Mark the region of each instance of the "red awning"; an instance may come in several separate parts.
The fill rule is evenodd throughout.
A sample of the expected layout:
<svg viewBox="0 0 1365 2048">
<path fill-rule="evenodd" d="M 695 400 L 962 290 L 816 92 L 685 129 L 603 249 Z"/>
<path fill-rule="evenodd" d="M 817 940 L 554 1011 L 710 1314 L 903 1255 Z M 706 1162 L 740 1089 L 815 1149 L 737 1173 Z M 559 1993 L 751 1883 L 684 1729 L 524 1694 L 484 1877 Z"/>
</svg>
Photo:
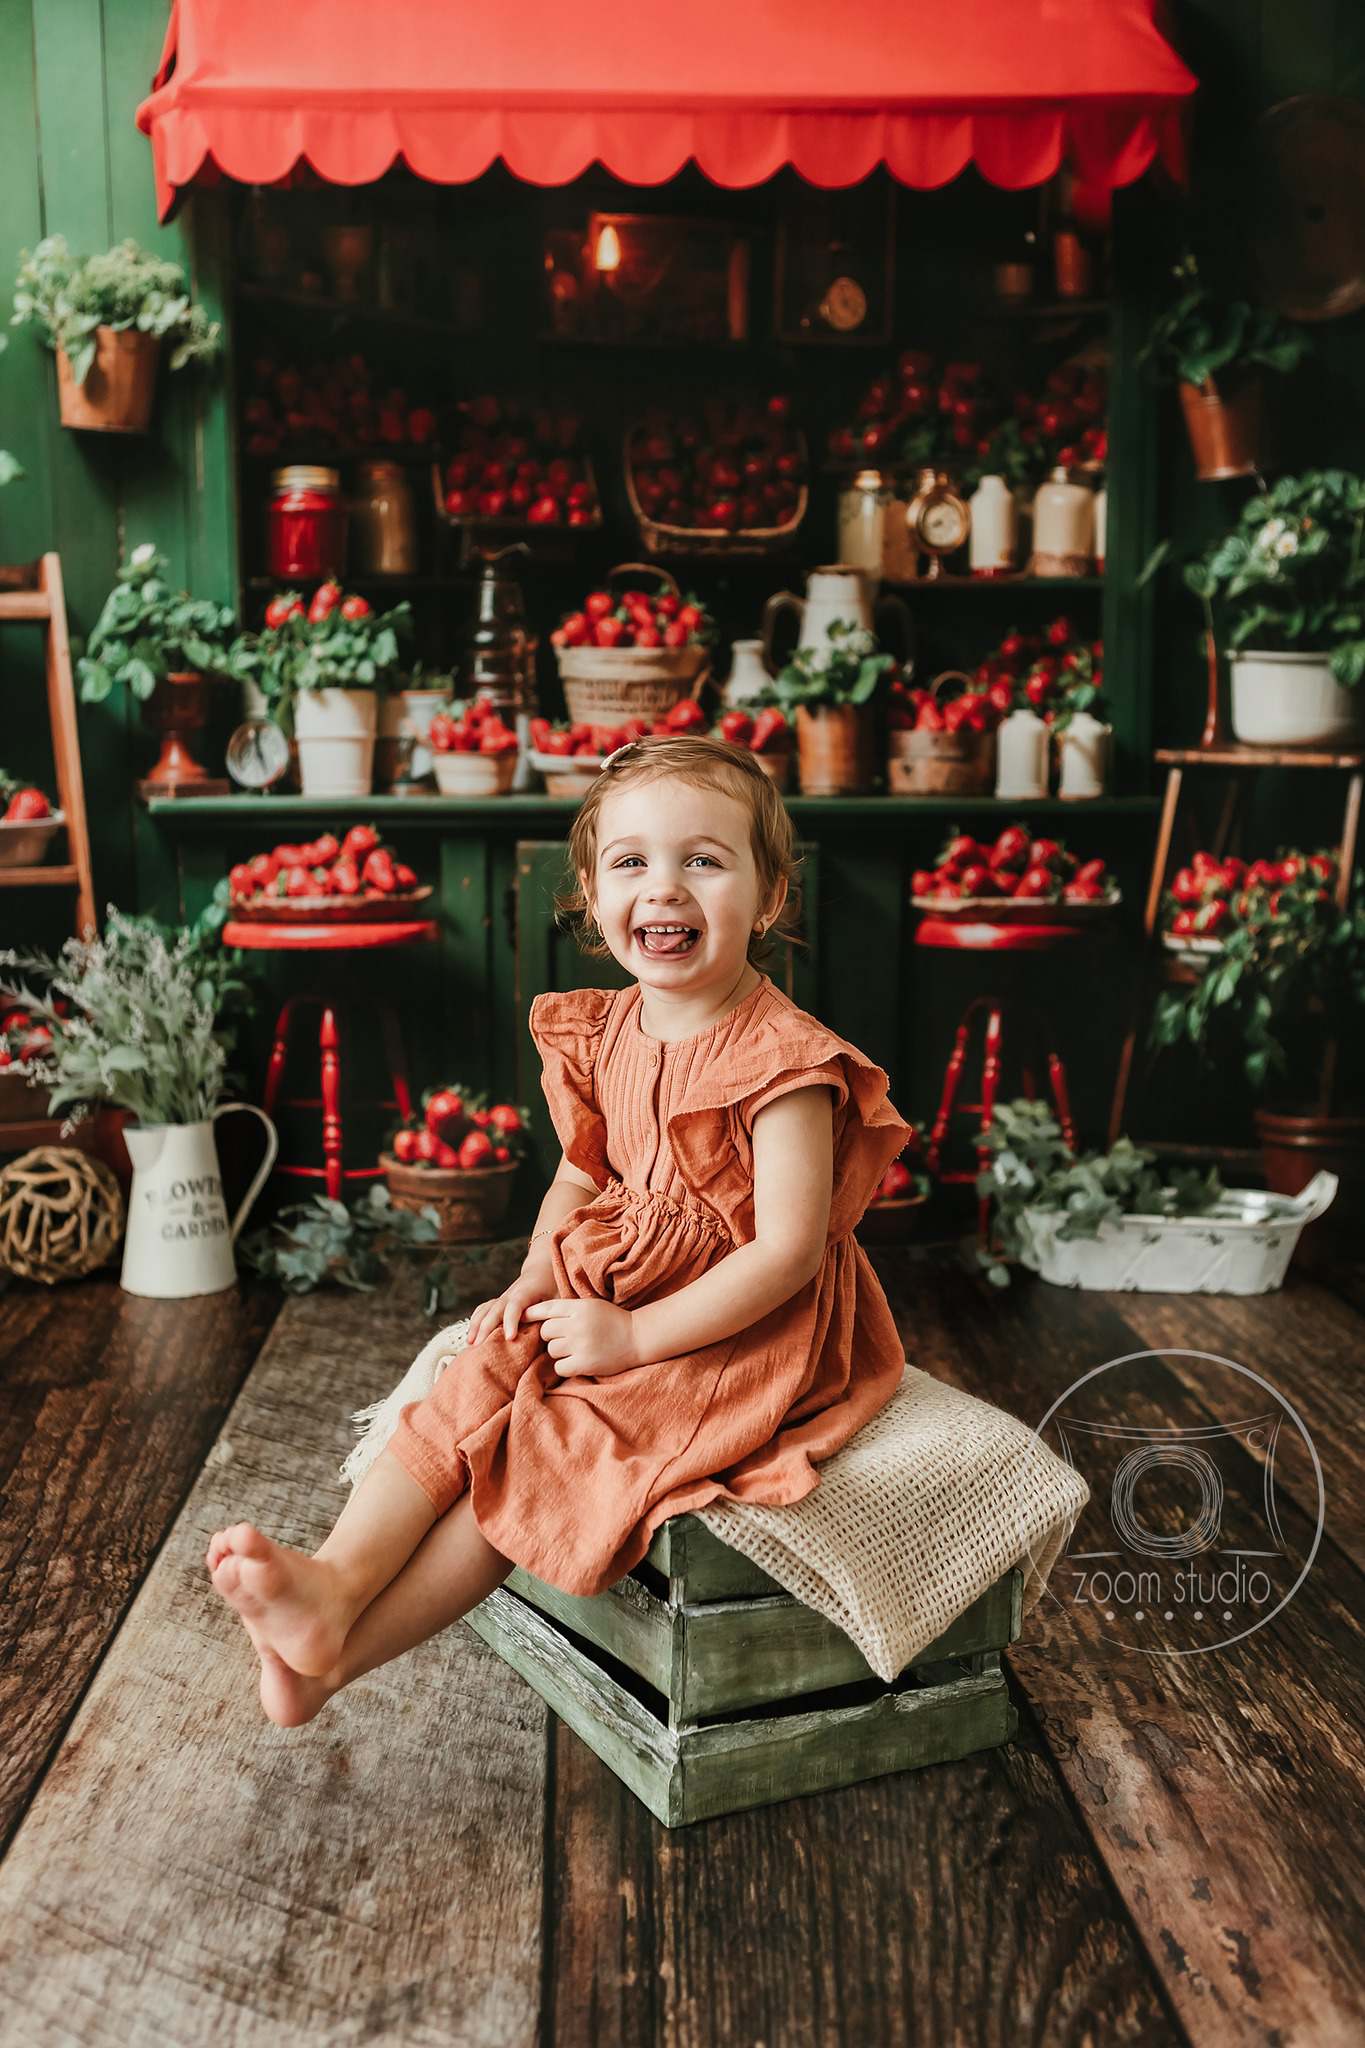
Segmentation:
<svg viewBox="0 0 1365 2048">
<path fill-rule="evenodd" d="M 814 186 L 851 185 L 882 165 L 907 186 L 935 187 L 973 163 L 990 182 L 1015 189 L 1046 181 L 1068 160 L 1086 185 L 1126 185 L 1159 158 L 1176 178 L 1183 175 L 1182 106 L 1197 82 L 1154 26 L 1159 0 L 749 0 L 650 0 L 632 14 L 612 0 L 482 0 L 175 0 L 159 74 L 136 119 L 153 143 L 159 214 L 166 219 L 183 189 L 213 169 L 241 182 L 275 183 L 303 159 L 329 183 L 370 183 L 399 161 L 434 182 L 471 181 L 500 158 L 517 177 L 545 186 L 567 182 L 596 162 L 626 182 L 650 185 L 670 178 L 692 159 L 720 187 L 753 186 L 790 164 Z"/>
</svg>

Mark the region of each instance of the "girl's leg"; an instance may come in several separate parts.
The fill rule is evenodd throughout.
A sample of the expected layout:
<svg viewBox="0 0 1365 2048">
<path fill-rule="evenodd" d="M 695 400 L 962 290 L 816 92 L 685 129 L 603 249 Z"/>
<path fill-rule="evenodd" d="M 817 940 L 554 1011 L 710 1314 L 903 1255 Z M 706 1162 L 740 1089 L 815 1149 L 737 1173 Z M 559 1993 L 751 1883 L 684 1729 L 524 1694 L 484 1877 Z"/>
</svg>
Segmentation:
<svg viewBox="0 0 1365 2048">
<path fill-rule="evenodd" d="M 333 1668 L 320 1677 L 301 1676 L 268 1652 L 262 1653 L 261 1698 L 267 1715 L 281 1726 L 296 1726 L 312 1718 L 332 1694 L 362 1675 L 408 1651 L 458 1620 L 504 1581 L 513 1563 L 488 1543 L 473 1518 L 471 1498 L 466 1491 L 426 1535 L 407 1564 L 355 1622 Z"/>
<path fill-rule="evenodd" d="M 270 1652 L 297 1671 L 321 1676 L 332 1668 L 355 1620 L 410 1558 L 438 1516 L 425 1491 L 387 1449 L 376 1458 L 316 1554 L 311 1557 L 272 1541 L 249 1523 L 236 1524 L 212 1537 L 206 1559 L 216 1589 L 237 1611 L 260 1653 Z"/>
</svg>

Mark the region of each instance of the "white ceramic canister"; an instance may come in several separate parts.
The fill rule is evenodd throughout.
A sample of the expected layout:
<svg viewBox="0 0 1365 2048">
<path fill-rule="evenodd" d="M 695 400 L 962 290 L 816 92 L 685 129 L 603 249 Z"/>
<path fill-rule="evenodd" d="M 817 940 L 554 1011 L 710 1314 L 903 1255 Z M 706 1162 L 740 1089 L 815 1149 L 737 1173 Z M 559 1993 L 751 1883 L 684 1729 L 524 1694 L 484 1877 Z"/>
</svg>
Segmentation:
<svg viewBox="0 0 1365 2048">
<path fill-rule="evenodd" d="M 1242 649 L 1228 656 L 1231 725 L 1234 736 L 1241 743 L 1266 746 L 1357 745 L 1361 737 L 1361 690 L 1341 686 L 1332 674 L 1328 656 L 1320 653 Z"/>
<path fill-rule="evenodd" d="M 1105 793 L 1113 729 L 1085 709 L 1074 714 L 1066 728 L 1056 735 L 1059 770 L 1058 797 L 1079 800 L 1099 797 Z"/>
<path fill-rule="evenodd" d="M 1003 477 L 996 473 L 983 476 L 969 501 L 971 520 L 969 540 L 969 567 L 973 577 L 992 577 L 1013 572 L 1017 559 L 1017 509 L 1013 493 Z"/>
<path fill-rule="evenodd" d="M 840 561 L 864 569 L 874 589 L 883 572 L 884 534 L 891 494 L 881 473 L 871 468 L 859 471 L 851 483 L 841 490 L 838 501 L 838 553 Z"/>
<path fill-rule="evenodd" d="M 1096 491 L 1093 512 L 1093 542 L 1096 573 L 1103 574 L 1105 570 L 1107 513 L 1107 489 L 1103 485 Z"/>
<path fill-rule="evenodd" d="M 1094 545 L 1094 494 L 1087 486 L 1072 481 L 1068 470 L 1061 466 L 1052 470 L 1047 481 L 1038 487 L 1033 503 L 1032 574 L 1039 576 L 1063 578 L 1085 576 L 1092 571 Z"/>
<path fill-rule="evenodd" d="M 1030 708 L 1018 708 L 1002 721 L 997 731 L 995 796 L 1012 800 L 1047 797 L 1048 791 L 1049 727 Z"/>
<path fill-rule="evenodd" d="M 732 645 L 732 661 L 729 675 L 722 693 L 724 703 L 729 708 L 741 707 L 771 686 L 771 679 L 763 660 L 763 643 L 760 638 L 735 640 Z"/>
<path fill-rule="evenodd" d="M 304 795 L 326 797 L 370 794 L 372 787 L 374 754 L 378 715 L 378 699 L 375 690 L 326 688 L 300 691 L 295 706 L 295 732 L 298 744 L 301 791 Z"/>
<path fill-rule="evenodd" d="M 186 1125 L 126 1126 L 123 1134 L 133 1166 L 121 1281 L 124 1290 L 142 1297 L 175 1299 L 220 1291 L 234 1285 L 236 1274 L 233 1246 L 242 1225 L 274 1163 L 279 1140 L 272 1121 L 254 1104 L 222 1104 L 209 1119 Z M 257 1115 L 267 1131 L 267 1153 L 234 1217 L 229 1221 L 223 1197 L 214 1132 L 216 1120 L 234 1111 Z"/>
</svg>

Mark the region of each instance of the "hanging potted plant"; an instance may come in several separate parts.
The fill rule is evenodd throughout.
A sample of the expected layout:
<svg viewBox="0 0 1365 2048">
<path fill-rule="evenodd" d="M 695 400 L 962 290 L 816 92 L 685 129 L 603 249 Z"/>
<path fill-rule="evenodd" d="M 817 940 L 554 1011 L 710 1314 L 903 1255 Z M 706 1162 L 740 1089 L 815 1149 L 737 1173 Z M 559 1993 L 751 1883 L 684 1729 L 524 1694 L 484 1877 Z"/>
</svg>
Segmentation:
<svg viewBox="0 0 1365 2048">
<path fill-rule="evenodd" d="M 877 764 L 874 695 L 884 676 L 895 666 L 892 657 L 879 649 L 873 632 L 851 621 L 835 619 L 828 624 L 826 644 L 799 648 L 775 678 L 773 689 L 784 713 L 796 726 L 801 790 L 811 796 L 869 792 L 872 788 Z"/>
<path fill-rule="evenodd" d="M 1185 582 L 1204 604 L 1211 645 L 1215 635 L 1215 604 L 1225 622 L 1231 680 L 1231 723 L 1238 741 L 1269 746 L 1334 745 L 1354 741 L 1361 725 L 1356 691 L 1365 668 L 1365 478 L 1334 469 L 1283 478 L 1272 489 L 1247 501 L 1231 531 L 1185 568 Z"/>
<path fill-rule="evenodd" d="M 1313 1240 L 1344 1243 L 1365 1215 L 1365 1064 L 1360 1053 L 1365 1002 L 1365 896 L 1359 871 L 1345 905 L 1338 902 L 1338 864 L 1333 853 L 1292 850 L 1243 869 L 1228 863 L 1178 875 L 1166 905 L 1170 929 L 1197 903 L 1189 930 L 1218 944 L 1188 961 L 1195 979 L 1161 991 L 1153 1013 L 1148 1042 L 1158 1048 L 1188 1041 L 1208 1060 L 1232 1052 L 1260 1103 L 1254 1112 L 1267 1183 L 1276 1193 L 1298 1194 L 1322 1167 L 1337 1175 L 1340 1186 L 1330 1225 L 1314 1225 Z"/>
<path fill-rule="evenodd" d="M 209 779 L 194 755 L 191 736 L 206 723 L 210 678 L 227 671 L 235 617 L 232 609 L 173 588 L 167 560 L 150 541 L 137 546 L 121 569 L 77 665 L 83 703 L 103 702 L 117 684 L 123 684 L 143 706 L 145 719 L 161 736 L 161 752 L 154 767 L 138 786 L 143 795 L 156 795 Z"/>
<path fill-rule="evenodd" d="M 399 669 L 399 638 L 408 631 L 411 614 L 407 602 L 378 615 L 363 596 L 345 593 L 336 581 L 320 584 L 307 608 L 298 592 L 285 592 L 268 605 L 262 632 L 240 636 L 229 654 L 233 673 L 263 690 L 270 716 L 297 740 L 301 790 L 305 796 L 332 797 L 371 793 L 379 698 Z"/>
<path fill-rule="evenodd" d="M 64 237 L 54 234 L 22 253 L 14 297 L 13 325 L 39 321 L 57 357 L 60 415 L 63 426 L 90 431 L 143 433 L 149 424 L 162 343 L 171 341 L 170 370 L 213 358 L 221 345 L 221 326 L 190 298 L 185 272 L 179 264 L 153 256 L 128 239 L 103 254 L 84 259 L 73 256 Z"/>
<path fill-rule="evenodd" d="M 1216 480 L 1254 474 L 1266 465 L 1263 441 L 1265 369 L 1284 374 L 1295 368 L 1310 345 L 1304 332 L 1269 310 L 1216 294 L 1201 280 L 1194 255 L 1187 253 L 1173 268 L 1178 292 L 1159 316 L 1138 360 L 1149 364 L 1157 375 L 1177 382 L 1197 475 L 1202 480 Z"/>
</svg>

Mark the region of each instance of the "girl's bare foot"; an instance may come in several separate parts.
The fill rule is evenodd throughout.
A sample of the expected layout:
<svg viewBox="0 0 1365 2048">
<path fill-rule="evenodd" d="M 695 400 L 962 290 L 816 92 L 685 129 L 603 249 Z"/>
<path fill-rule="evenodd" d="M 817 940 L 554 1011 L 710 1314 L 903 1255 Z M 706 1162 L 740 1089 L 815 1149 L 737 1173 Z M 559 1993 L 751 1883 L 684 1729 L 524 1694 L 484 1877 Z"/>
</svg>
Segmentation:
<svg viewBox="0 0 1365 2048">
<path fill-rule="evenodd" d="M 216 1591 L 235 1608 L 263 1659 L 270 1652 L 297 1676 L 321 1679 L 335 1666 L 356 1612 L 332 1565 L 273 1542 L 250 1523 L 240 1523 L 214 1535 L 206 1557 Z"/>
<path fill-rule="evenodd" d="M 337 1689 L 329 1679 L 305 1676 L 291 1669 L 271 1650 L 261 1649 L 260 1698 L 265 1715 L 278 1726 L 288 1728 L 298 1727 L 311 1720 Z"/>
</svg>

